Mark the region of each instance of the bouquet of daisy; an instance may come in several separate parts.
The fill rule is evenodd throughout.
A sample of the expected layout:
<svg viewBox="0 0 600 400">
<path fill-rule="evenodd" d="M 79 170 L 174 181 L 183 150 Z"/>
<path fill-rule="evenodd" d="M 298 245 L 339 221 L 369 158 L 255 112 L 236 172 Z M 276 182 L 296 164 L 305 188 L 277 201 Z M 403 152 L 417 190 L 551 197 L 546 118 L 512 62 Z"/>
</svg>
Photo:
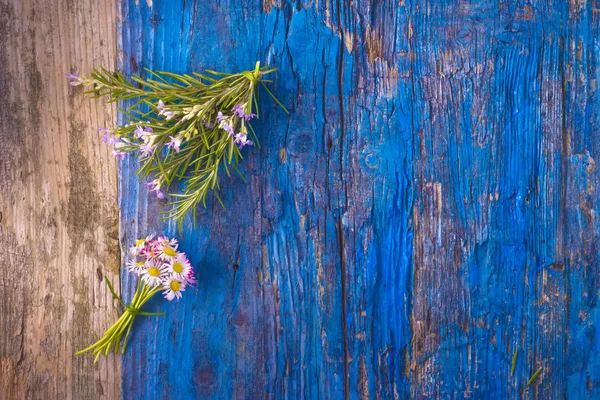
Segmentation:
<svg viewBox="0 0 600 400">
<path fill-rule="evenodd" d="M 186 287 L 196 283 L 194 271 L 185 253 L 178 252 L 178 240 L 159 235 L 156 239 L 153 235 L 137 240 L 130 249 L 126 266 L 128 272 L 138 275 L 138 284 L 132 300 L 128 305 L 116 294 L 109 280 L 105 278 L 108 287 L 112 294 L 124 307 L 124 312 L 114 325 L 108 329 L 100 340 L 85 349 L 78 351 L 76 355 L 91 351 L 95 356 L 94 362 L 96 362 L 101 354 L 107 355 L 112 346 L 115 352 L 124 354 L 134 320 L 138 316 L 160 316 L 165 314 L 141 311 L 142 306 L 160 291 L 166 299 L 170 301 L 181 298 Z"/>
</svg>

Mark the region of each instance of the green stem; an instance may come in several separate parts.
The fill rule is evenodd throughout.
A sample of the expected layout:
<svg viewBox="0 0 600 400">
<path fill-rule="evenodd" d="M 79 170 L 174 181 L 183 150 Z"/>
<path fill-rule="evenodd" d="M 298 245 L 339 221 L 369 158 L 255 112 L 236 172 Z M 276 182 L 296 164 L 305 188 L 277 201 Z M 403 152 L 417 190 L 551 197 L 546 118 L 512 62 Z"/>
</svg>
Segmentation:
<svg viewBox="0 0 600 400">
<path fill-rule="evenodd" d="M 139 281 L 132 300 L 129 305 L 125 305 L 121 298 L 117 296 L 109 281 L 106 281 L 113 295 L 118 300 L 125 306 L 125 310 L 119 318 L 104 334 L 102 338 L 90 346 L 75 353 L 77 355 L 90 351 L 95 355 L 94 364 L 101 354 L 107 355 L 113 345 L 116 354 L 121 350 L 122 355 L 125 350 L 131 331 L 131 329 L 137 315 L 145 315 L 149 316 L 160 315 L 164 315 L 164 313 L 150 313 L 140 311 L 140 308 L 157 293 L 162 290 L 162 286 L 152 288 Z M 122 348 L 121 343 L 124 333 L 125 337 Z"/>
</svg>

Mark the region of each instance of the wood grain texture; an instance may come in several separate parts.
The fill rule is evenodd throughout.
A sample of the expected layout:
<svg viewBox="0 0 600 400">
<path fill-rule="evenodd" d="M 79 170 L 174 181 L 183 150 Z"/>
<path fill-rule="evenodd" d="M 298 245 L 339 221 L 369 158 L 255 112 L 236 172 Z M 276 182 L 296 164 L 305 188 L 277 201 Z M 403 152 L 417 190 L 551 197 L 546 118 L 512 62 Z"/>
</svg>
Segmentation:
<svg viewBox="0 0 600 400">
<path fill-rule="evenodd" d="M 263 95 L 263 113 L 256 127 L 263 147 L 245 152 L 244 169 L 250 183 L 224 179 L 222 197 L 227 210 L 212 202 L 194 227 L 186 223 L 181 247 L 190 254 L 199 276 L 199 285 L 179 302 L 168 304 L 157 300 L 152 307 L 169 312 L 167 318 L 139 320 L 129 355 L 123 359 L 123 393 L 125 398 L 455 398 L 592 399 L 600 397 L 600 349 L 598 293 L 598 174 L 595 160 L 600 156 L 600 100 L 596 84 L 600 74 L 600 5 L 597 0 L 561 2 L 485 1 L 197 0 L 143 2 L 123 0 L 120 32 L 121 68 L 131 74 L 145 67 L 178 72 L 200 71 L 206 68 L 234 71 L 251 68 L 257 59 L 279 68 L 274 90 L 291 112 L 288 117 Z M 121 163 L 120 184 L 122 246 L 129 246 L 136 237 L 157 231 L 176 235 L 175 225 L 158 220 L 164 204 L 148 195 L 135 176 L 137 164 L 132 156 Z M 123 274 L 126 291 L 131 295 L 135 282 Z M 526 381 L 541 366 L 543 371 L 531 386 Z M 510 374 L 512 356 L 519 349 L 514 376 Z"/>
<path fill-rule="evenodd" d="M 79 71 L 87 72 L 94 66 L 113 66 L 116 62 L 116 7 L 112 1 L 62 1 L 0 0 L 0 149 L 0 399 L 114 399 L 120 397 L 120 359 L 111 357 L 94 367 L 90 357 L 74 357 L 73 353 L 96 340 L 117 316 L 117 308 L 101 280 L 103 273 L 116 280 L 120 261 L 118 235 L 117 178 L 116 163 L 96 133 L 97 127 L 114 124 L 116 109 L 85 98 L 79 88 L 71 88 L 63 73 Z"/>
</svg>

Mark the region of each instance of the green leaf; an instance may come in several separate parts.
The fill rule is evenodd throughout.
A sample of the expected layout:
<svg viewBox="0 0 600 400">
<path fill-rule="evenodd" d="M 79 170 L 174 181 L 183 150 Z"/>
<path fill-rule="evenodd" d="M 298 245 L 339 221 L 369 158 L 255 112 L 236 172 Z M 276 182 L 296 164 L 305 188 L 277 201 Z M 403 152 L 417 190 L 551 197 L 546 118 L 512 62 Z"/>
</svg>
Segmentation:
<svg viewBox="0 0 600 400">
<path fill-rule="evenodd" d="M 126 307 L 125 303 L 123 301 L 120 296 L 117 295 L 109 279 L 105 275 L 105 281 L 110 291 L 114 298 L 118 300 L 122 305 Z"/>
<path fill-rule="evenodd" d="M 535 371 L 535 372 L 530 378 L 527 383 L 528 386 L 532 384 L 541 372 L 542 371 L 542 367 L 539 368 L 539 369 Z"/>
<path fill-rule="evenodd" d="M 512 361 L 510 373 L 511 377 L 514 373 L 514 372 L 516 365 L 518 353 L 518 348 L 514 353 L 512 359 Z"/>
</svg>

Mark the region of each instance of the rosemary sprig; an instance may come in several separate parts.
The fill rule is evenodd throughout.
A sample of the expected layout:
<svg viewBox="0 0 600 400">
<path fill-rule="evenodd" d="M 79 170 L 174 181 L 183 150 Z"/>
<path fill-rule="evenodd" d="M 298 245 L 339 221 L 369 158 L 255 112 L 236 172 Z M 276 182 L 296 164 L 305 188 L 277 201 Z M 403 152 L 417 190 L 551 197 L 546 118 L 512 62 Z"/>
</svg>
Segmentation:
<svg viewBox="0 0 600 400">
<path fill-rule="evenodd" d="M 134 104 L 120 110 L 129 121 L 113 130 L 101 129 L 104 133 L 104 141 L 114 146 L 113 155 L 122 158 L 129 152 L 138 153 L 140 160 L 138 174 L 140 178 L 152 177 L 146 185 L 161 198 L 165 197 L 164 187 L 167 191 L 175 180 L 185 180 L 182 193 L 170 193 L 170 210 L 165 213 L 166 217 L 174 219 L 181 228 L 186 215 L 191 212 L 195 219 L 197 208 L 201 203 L 205 208 L 208 194 L 214 192 L 218 201 L 222 203 L 217 193 L 223 169 L 229 176 L 232 170 L 239 173 L 236 166 L 242 158 L 242 148 L 259 142 L 249 122 L 259 114 L 257 98 L 259 86 L 263 86 L 277 104 L 287 111 L 266 86 L 266 76 L 277 69 L 262 66 L 257 62 L 254 69 L 232 74 L 207 70 L 205 74 L 175 74 L 167 72 L 156 72 L 146 69 L 146 79 L 134 74 L 129 80 L 119 72 L 110 72 L 103 68 L 94 70 L 89 77 L 67 74 L 72 79 L 71 86 L 82 85 L 90 87 L 85 93 L 95 97 L 107 96 L 108 102 L 136 100 Z"/>
</svg>

